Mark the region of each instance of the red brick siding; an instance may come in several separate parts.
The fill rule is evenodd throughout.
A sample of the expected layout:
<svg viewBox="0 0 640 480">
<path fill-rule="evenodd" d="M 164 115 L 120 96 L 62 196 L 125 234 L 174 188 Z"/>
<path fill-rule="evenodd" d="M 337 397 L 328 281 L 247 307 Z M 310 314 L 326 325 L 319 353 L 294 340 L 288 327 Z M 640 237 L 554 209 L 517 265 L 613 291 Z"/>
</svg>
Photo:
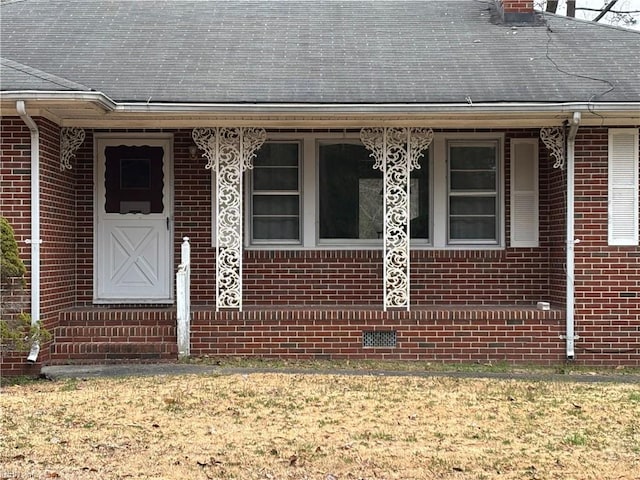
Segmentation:
<svg viewBox="0 0 640 480">
<path fill-rule="evenodd" d="M 20 118 L 9 118 L 3 117 L 0 122 L 0 215 L 6 217 L 14 230 L 20 257 L 29 265 L 30 246 L 24 242 L 30 237 L 30 132 Z M 27 369 L 34 369 L 38 375 L 40 365 L 31 365 L 26 362 L 27 353 L 8 351 L 0 348 L 0 376 L 7 376 L 23 375 L 28 373 Z M 21 293 L 21 302 L 26 310 L 30 310 L 30 297 Z M 5 296 L 7 292 L 3 292 L 3 299 Z"/>
<path fill-rule="evenodd" d="M 48 329 L 56 324 L 58 310 L 74 306 L 75 302 L 76 267 L 76 193 L 75 188 L 76 182 L 74 169 L 61 171 L 60 164 L 60 128 L 46 119 L 39 119 L 40 137 L 40 155 L 41 237 L 42 241 L 41 250 L 41 316 Z"/>
<path fill-rule="evenodd" d="M 193 304 L 208 304 L 215 303 L 215 250 L 212 246 L 212 231 L 211 172 L 205 169 L 206 159 L 198 155 L 196 159 L 189 158 L 188 148 L 192 144 L 191 131 L 175 131 L 174 142 L 175 155 L 174 162 L 174 194 L 175 202 L 174 243 L 175 247 L 174 254 L 176 266 L 180 261 L 180 248 L 183 236 L 189 236 L 191 245 L 192 283 L 191 291 Z"/>
<path fill-rule="evenodd" d="M 549 298 L 552 303 L 558 305 L 566 305 L 566 223 L 567 219 L 566 212 L 566 196 L 567 179 L 566 170 L 552 167 L 556 159 L 550 156 L 548 150 L 544 146 L 539 149 L 541 172 L 540 184 L 546 183 L 548 187 L 541 191 L 540 204 L 548 221 L 546 228 L 539 233 L 549 248 Z"/>
<path fill-rule="evenodd" d="M 76 305 L 90 305 L 93 297 L 93 248 L 94 226 L 94 165 L 93 130 L 85 130 L 85 140 L 77 151 L 72 163 L 76 181 L 75 189 L 76 193 L 76 237 L 75 242 L 77 267 L 76 268 Z"/>
<path fill-rule="evenodd" d="M 517 362 L 553 363 L 562 360 L 562 344 L 558 338 L 561 311 L 539 312 L 513 309 L 495 310 L 436 309 L 430 310 L 417 310 L 410 312 L 388 312 L 360 310 L 283 311 L 225 312 L 217 314 L 210 312 L 196 312 L 192 329 L 194 338 L 192 348 L 194 354 L 263 356 L 267 357 L 432 360 L 452 362 L 501 360 Z M 397 334 L 397 347 L 363 347 L 362 331 L 383 331 L 394 330 Z"/>
<path fill-rule="evenodd" d="M 41 199 L 40 216 L 41 256 L 40 260 L 41 284 L 41 319 L 46 329 L 53 330 L 57 323 L 59 310 L 73 306 L 75 294 L 75 182 L 73 172 L 60 172 L 60 132 L 58 126 L 43 118 L 34 118 L 40 131 L 40 193 Z M 2 176 L 0 183 L 2 194 L 0 201 L 2 215 L 7 217 L 15 230 L 21 257 L 27 267 L 27 289 L 31 290 L 31 248 L 25 241 L 31 237 L 31 150 L 29 130 L 20 118 L 2 118 L 2 151 L 0 155 Z M 45 345 L 40 354 L 40 360 L 46 361 L 48 350 Z"/>
<path fill-rule="evenodd" d="M 501 0 L 502 2 L 504 12 L 509 13 L 529 13 L 533 11 L 533 0 Z"/>
<path fill-rule="evenodd" d="M 0 122 L 0 214 L 7 218 L 14 229 L 21 258 L 25 260 L 29 258 L 30 247 L 25 242 L 30 236 L 30 167 L 31 163 L 30 154 L 30 133 L 23 121 L 19 118 L 11 118 L 3 117 Z"/>
<path fill-rule="evenodd" d="M 312 251 L 247 251 L 244 256 L 244 301 L 246 306 L 273 305 L 363 305 L 378 307 L 382 305 L 382 258 L 380 250 L 348 250 L 330 251 L 316 250 Z M 544 252 L 539 249 L 508 249 L 496 251 L 464 251 L 416 250 L 411 254 L 411 299 L 413 305 L 531 305 L 548 298 L 548 265 Z"/>
<path fill-rule="evenodd" d="M 35 377 L 39 376 L 43 364 L 40 358 L 36 363 L 26 362 L 27 352 L 11 351 L 5 351 L 4 349 L 0 349 L 0 384 L 2 377 L 28 376 Z"/>
<path fill-rule="evenodd" d="M 575 233 L 580 242 L 575 247 L 575 285 L 576 289 L 575 308 L 576 332 L 580 337 L 576 344 L 577 355 L 588 361 L 609 361 L 612 357 L 623 363 L 637 357 L 640 350 L 640 247 L 608 247 L 608 130 L 604 128 L 592 128 L 584 127 L 579 130 L 576 141 L 575 186 L 576 212 Z"/>
<path fill-rule="evenodd" d="M 383 312 L 378 310 L 332 308 L 321 309 L 269 309 L 216 313 L 210 309 L 196 309 L 193 313 L 191 347 L 193 356 L 259 356 L 268 358 L 387 359 L 459 362 L 470 361 L 506 361 L 516 363 L 552 364 L 563 360 L 563 343 L 560 339 L 563 312 L 556 310 L 543 312 L 532 309 L 506 308 L 436 308 L 424 310 Z M 63 311 L 51 355 L 51 363 L 96 363 L 128 361 L 160 361 L 175 358 L 177 352 L 174 313 L 170 310 L 127 311 L 104 309 L 100 311 Z M 363 347 L 363 331 L 384 331 L 395 330 L 398 342 L 395 347 Z"/>
</svg>

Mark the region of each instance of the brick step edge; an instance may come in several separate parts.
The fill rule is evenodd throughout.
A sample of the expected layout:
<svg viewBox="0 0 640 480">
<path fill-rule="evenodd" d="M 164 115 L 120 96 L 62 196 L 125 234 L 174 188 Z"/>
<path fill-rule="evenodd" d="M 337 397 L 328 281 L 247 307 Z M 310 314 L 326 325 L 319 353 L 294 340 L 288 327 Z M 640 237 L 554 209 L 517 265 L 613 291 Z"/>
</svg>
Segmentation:
<svg viewBox="0 0 640 480">
<path fill-rule="evenodd" d="M 84 363 L 105 363 L 128 360 L 137 361 L 150 361 L 173 360 L 177 359 L 177 343 L 161 342 L 155 343 L 143 342 L 92 342 L 88 343 L 80 342 L 55 342 L 51 347 L 49 361 L 53 364 L 66 363 L 70 361 L 80 360 Z"/>
</svg>

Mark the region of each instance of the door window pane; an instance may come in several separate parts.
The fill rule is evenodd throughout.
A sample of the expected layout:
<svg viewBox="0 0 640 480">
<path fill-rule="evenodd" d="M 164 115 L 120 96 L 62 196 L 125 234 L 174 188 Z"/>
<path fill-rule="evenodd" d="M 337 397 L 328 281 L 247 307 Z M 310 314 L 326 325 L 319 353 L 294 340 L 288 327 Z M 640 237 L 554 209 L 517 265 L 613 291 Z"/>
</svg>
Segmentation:
<svg viewBox="0 0 640 480">
<path fill-rule="evenodd" d="M 132 213 L 163 213 L 164 209 L 163 192 L 164 186 L 163 157 L 164 151 L 162 147 L 120 145 L 115 147 L 105 147 L 105 212 L 125 214 Z"/>
</svg>

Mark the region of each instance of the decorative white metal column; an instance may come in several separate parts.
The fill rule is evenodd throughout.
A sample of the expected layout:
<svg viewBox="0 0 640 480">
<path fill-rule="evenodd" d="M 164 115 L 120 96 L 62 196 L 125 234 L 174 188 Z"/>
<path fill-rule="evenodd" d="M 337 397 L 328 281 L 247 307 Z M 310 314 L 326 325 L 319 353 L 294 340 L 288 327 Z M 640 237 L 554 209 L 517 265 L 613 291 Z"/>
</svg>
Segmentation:
<svg viewBox="0 0 640 480">
<path fill-rule="evenodd" d="M 410 308 L 410 175 L 412 170 L 421 168 L 418 162 L 433 140 L 433 130 L 426 128 L 365 128 L 361 130 L 360 137 L 365 147 L 371 151 L 371 155 L 375 160 L 374 168 L 383 171 L 383 210 L 384 214 L 383 231 L 383 282 L 384 310 L 391 308 Z"/>
<path fill-rule="evenodd" d="M 551 156 L 555 157 L 555 162 L 552 168 L 560 168 L 562 171 L 565 167 L 565 152 L 566 148 L 565 133 L 564 129 L 560 127 L 543 127 L 540 131 L 540 137 L 545 146 L 550 152 Z"/>
<path fill-rule="evenodd" d="M 76 127 L 68 127 L 60 129 L 60 144 L 61 166 L 60 164 L 61 171 L 70 170 L 72 167 L 70 159 L 74 157 L 77 150 L 83 143 L 85 138 L 85 133 L 84 129 Z"/>
<path fill-rule="evenodd" d="M 229 308 L 242 309 L 242 240 L 243 236 L 242 191 L 242 180 L 243 172 L 252 168 L 252 163 L 256 150 L 266 141 L 266 130 L 258 128 L 234 128 L 218 127 L 216 128 L 195 128 L 192 133 L 192 137 L 207 159 L 206 169 L 214 169 L 216 185 L 216 309 Z"/>
</svg>

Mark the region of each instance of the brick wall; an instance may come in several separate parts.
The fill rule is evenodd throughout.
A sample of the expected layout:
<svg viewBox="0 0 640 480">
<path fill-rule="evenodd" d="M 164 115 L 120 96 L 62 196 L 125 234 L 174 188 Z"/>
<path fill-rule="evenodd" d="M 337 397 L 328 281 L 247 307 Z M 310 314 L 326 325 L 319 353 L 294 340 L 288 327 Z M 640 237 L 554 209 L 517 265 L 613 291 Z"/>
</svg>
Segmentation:
<svg viewBox="0 0 640 480">
<path fill-rule="evenodd" d="M 406 311 L 384 312 L 372 309 L 334 307 L 298 309 L 273 307 L 268 309 L 248 309 L 242 312 L 232 311 L 215 312 L 209 308 L 197 308 L 193 311 L 191 352 L 195 356 L 258 356 L 267 358 L 324 359 L 377 359 L 428 360 L 448 362 L 476 362 L 505 361 L 515 363 L 553 364 L 563 360 L 563 343 L 560 337 L 563 315 L 562 310 L 540 311 L 530 308 L 506 307 L 467 308 L 443 307 Z M 51 354 L 51 363 L 115 363 L 125 361 L 163 361 L 175 359 L 177 354 L 175 321 L 171 310 L 139 310 L 102 309 L 97 311 L 87 309 L 61 312 L 61 319 Z M 395 344 L 380 346 L 363 345 L 364 332 L 395 332 Z"/>
<path fill-rule="evenodd" d="M 29 130 L 20 118 L 11 118 L 3 117 L 0 121 L 0 189 L 0 214 L 8 219 L 15 232 L 20 255 L 23 260 L 29 260 L 30 248 L 24 241 L 30 237 L 30 141 Z"/>
<path fill-rule="evenodd" d="M 85 140 L 78 150 L 72 162 L 76 181 L 76 236 L 75 240 L 76 254 L 76 306 L 90 305 L 93 297 L 93 254 L 94 218 L 94 193 L 93 189 L 94 175 L 93 130 L 85 130 Z"/>
<path fill-rule="evenodd" d="M 446 362 L 471 362 L 504 361 L 516 363 L 552 364 L 563 360 L 562 342 L 559 337 L 563 315 L 561 311 L 541 311 L 505 307 L 501 309 L 475 309 L 437 308 L 421 310 L 388 312 L 354 309 L 290 310 L 227 312 L 195 311 L 192 326 L 192 351 L 193 355 L 234 356 L 253 356 L 293 358 L 432 360 Z M 395 331 L 396 346 L 363 346 L 363 332 L 386 332 Z"/>
<path fill-rule="evenodd" d="M 41 174 L 40 178 L 41 212 L 41 237 L 43 242 L 41 248 L 41 315 L 47 329 L 57 324 L 58 310 L 71 307 L 75 304 L 76 264 L 76 182 L 74 169 L 61 171 L 60 164 L 60 128 L 48 120 L 42 119 L 38 123 L 40 130 L 40 152 Z"/>
<path fill-rule="evenodd" d="M 552 167 L 556 158 L 550 157 L 546 147 L 541 147 L 540 152 L 541 178 L 540 183 L 546 182 L 548 187 L 541 192 L 540 201 L 541 208 L 545 209 L 545 215 L 547 223 L 540 233 L 545 243 L 549 248 L 549 299 L 555 305 L 566 305 L 566 200 L 567 177 L 566 170 Z"/>
<path fill-rule="evenodd" d="M 60 172 L 60 131 L 58 126 L 46 119 L 34 118 L 40 130 L 40 184 L 41 206 L 40 213 L 41 227 L 41 318 L 45 328 L 53 331 L 57 324 L 59 310 L 73 306 L 75 295 L 75 180 L 73 172 Z M 29 130 L 21 119 L 4 117 L 1 122 L 2 145 L 0 169 L 2 174 L 0 180 L 0 211 L 11 223 L 15 231 L 21 257 L 27 266 L 26 287 L 30 292 L 31 248 L 25 241 L 31 238 L 31 151 Z M 48 357 L 48 347 L 44 344 L 38 361 L 46 361 Z M 16 361 L 24 366 L 24 356 L 21 352 Z M 10 367 L 5 362 L 2 367 L 8 371 Z M 30 373 L 34 368 L 28 367 Z"/>
<path fill-rule="evenodd" d="M 533 0 L 500 0 L 502 4 L 503 9 L 505 13 L 529 13 L 533 11 Z"/>
<path fill-rule="evenodd" d="M 247 251 L 244 256 L 244 301 L 246 306 L 271 305 L 363 305 L 378 307 L 382 305 L 382 255 L 380 250 L 316 250 L 312 251 Z M 411 257 L 411 303 L 418 306 L 445 305 L 530 305 L 549 298 L 548 281 L 548 261 L 545 257 L 546 249 L 508 249 L 496 251 L 457 251 L 421 250 L 413 251 Z"/>
<path fill-rule="evenodd" d="M 638 357 L 640 350 L 640 247 L 608 247 L 608 130 L 604 128 L 593 128 L 583 127 L 578 132 L 576 143 L 575 185 L 576 211 L 575 233 L 580 242 L 575 248 L 575 280 L 576 292 L 575 307 L 576 332 L 581 338 L 576 344 L 577 355 L 586 360 L 608 362 L 612 359 L 622 362 Z"/>
</svg>

